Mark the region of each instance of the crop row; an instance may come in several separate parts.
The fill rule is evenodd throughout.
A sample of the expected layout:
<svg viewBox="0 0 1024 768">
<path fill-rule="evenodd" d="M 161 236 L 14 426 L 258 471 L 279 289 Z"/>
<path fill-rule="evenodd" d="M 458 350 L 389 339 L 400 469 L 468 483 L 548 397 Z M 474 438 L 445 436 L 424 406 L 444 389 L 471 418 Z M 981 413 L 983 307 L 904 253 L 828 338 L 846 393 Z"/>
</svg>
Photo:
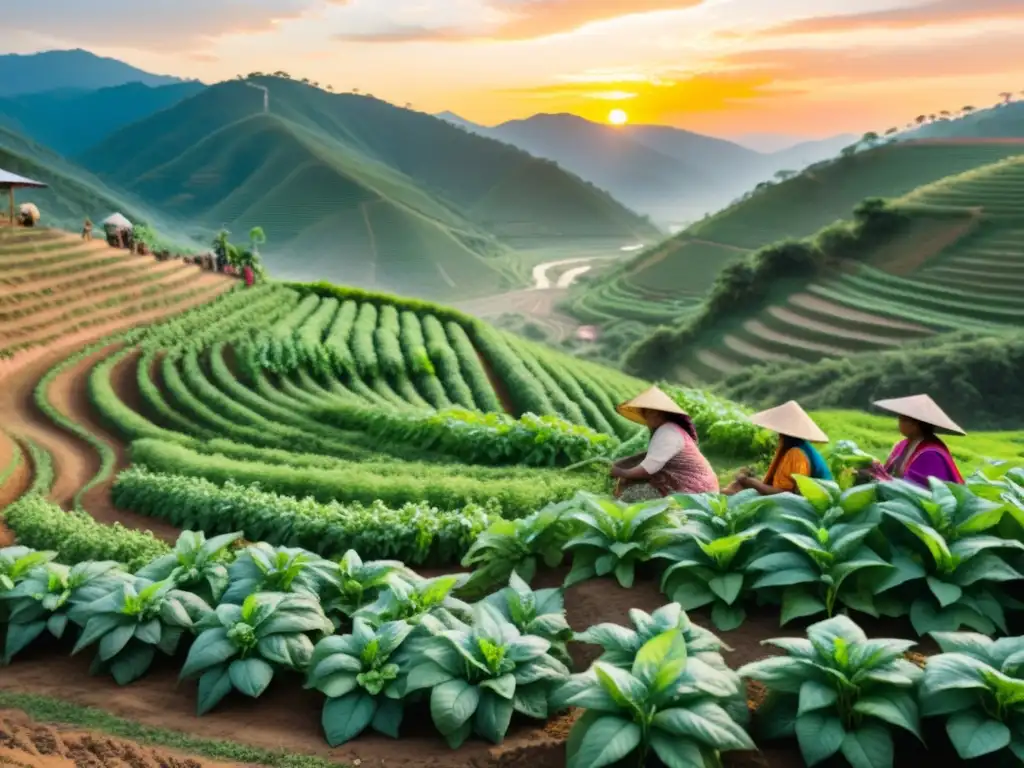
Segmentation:
<svg viewBox="0 0 1024 768">
<path fill-rule="evenodd" d="M 607 456 L 618 442 L 615 438 L 566 421 L 557 417 L 526 414 L 518 419 L 499 413 L 482 414 L 464 409 L 449 408 L 439 411 L 387 412 L 355 404 L 337 403 L 316 413 L 317 420 L 344 429 L 359 430 L 379 440 L 385 445 L 411 445 L 472 464 L 544 466 L 569 465 L 598 456 Z"/>
<path fill-rule="evenodd" d="M 203 716 L 228 696 L 259 698 L 275 678 L 296 671 L 325 697 L 321 726 L 332 747 L 351 741 L 369 728 L 397 739 L 406 709 L 427 704 L 434 727 L 455 750 L 473 735 L 500 745 L 515 714 L 542 721 L 570 706 L 583 709 L 566 746 L 567 768 L 601 768 L 628 759 L 641 765 L 651 752 L 665 765 L 720 766 L 722 752 L 756 750 L 748 730 L 766 740 L 796 737 L 808 765 L 839 755 L 853 768 L 888 768 L 894 764 L 894 735 L 904 732 L 922 738 L 922 717 L 940 721 L 960 759 L 1012 756 L 1022 735 L 1018 712 L 1009 697 L 1024 684 L 1018 660 L 1024 637 L 993 641 L 975 634 L 935 633 L 941 651 L 920 668 L 904 657 L 914 641 L 869 637 L 846 615 L 811 624 L 804 637 L 768 640 L 785 653 L 731 670 L 726 661 L 727 647 L 716 635 L 692 623 L 678 602 L 652 612 L 630 611 L 630 625 L 600 624 L 574 634 L 568 625 L 562 589 L 535 590 L 513 573 L 507 585 L 472 604 L 457 597 L 465 575 L 424 578 L 399 561 L 367 562 L 351 549 L 336 561 L 306 551 L 260 543 L 237 548 L 240 531 L 211 538 L 186 530 L 172 551 L 156 552 L 127 571 L 113 562 L 81 561 L 71 568 L 54 561 L 65 554 L 19 548 L 0 550 L 0 623 L 6 664 L 45 633 L 74 642 L 73 652 L 95 647 L 94 670 L 125 686 L 146 675 L 156 657 L 187 653 L 180 677 L 198 679 L 196 713 Z M 573 675 L 569 642 L 597 646 L 601 654 L 588 670 Z M 762 683 L 770 694 L 750 715 L 744 678 Z"/>
</svg>

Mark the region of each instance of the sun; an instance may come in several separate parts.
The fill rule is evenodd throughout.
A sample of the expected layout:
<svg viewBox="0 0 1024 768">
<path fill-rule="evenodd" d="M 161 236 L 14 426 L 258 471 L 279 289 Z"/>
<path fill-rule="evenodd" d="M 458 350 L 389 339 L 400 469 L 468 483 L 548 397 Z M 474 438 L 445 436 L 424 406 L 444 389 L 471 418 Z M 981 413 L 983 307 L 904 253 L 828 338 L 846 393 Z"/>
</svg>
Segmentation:
<svg viewBox="0 0 1024 768">
<path fill-rule="evenodd" d="M 608 122 L 613 125 L 624 125 L 628 122 L 629 118 L 628 114 L 623 109 L 612 109 L 608 116 Z"/>
</svg>

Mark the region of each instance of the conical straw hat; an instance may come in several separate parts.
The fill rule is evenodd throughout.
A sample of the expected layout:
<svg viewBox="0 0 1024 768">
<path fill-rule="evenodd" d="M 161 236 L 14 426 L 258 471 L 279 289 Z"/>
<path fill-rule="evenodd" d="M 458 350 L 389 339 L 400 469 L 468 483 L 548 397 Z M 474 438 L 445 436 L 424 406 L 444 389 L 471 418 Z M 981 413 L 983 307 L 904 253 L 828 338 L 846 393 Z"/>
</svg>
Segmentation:
<svg viewBox="0 0 1024 768">
<path fill-rule="evenodd" d="M 617 406 L 616 411 L 628 420 L 641 424 L 646 424 L 642 410 L 653 410 L 687 416 L 686 412 L 665 393 L 656 386 L 652 387 L 632 399 Z"/>
<path fill-rule="evenodd" d="M 790 401 L 782 405 L 750 416 L 749 420 L 755 425 L 782 435 L 818 443 L 828 442 L 829 438 L 818 426 L 796 401 Z"/>
<path fill-rule="evenodd" d="M 965 431 L 944 413 L 931 397 L 925 394 L 921 394 L 902 398 L 888 399 L 875 402 L 874 406 L 894 414 L 907 417 L 931 426 L 938 431 L 965 436 Z"/>
</svg>

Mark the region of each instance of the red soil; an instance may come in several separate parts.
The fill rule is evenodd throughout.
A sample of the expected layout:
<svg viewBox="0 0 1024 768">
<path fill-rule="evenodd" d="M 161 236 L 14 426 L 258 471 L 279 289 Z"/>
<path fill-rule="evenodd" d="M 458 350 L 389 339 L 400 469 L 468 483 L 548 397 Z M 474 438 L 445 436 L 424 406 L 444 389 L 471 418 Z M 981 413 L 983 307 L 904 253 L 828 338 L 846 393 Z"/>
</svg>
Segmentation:
<svg viewBox="0 0 1024 768">
<path fill-rule="evenodd" d="M 571 714 L 546 724 L 515 720 L 504 745 L 496 747 L 473 739 L 458 751 L 450 751 L 434 730 L 425 709 L 407 711 L 401 738 L 397 741 L 367 733 L 347 746 L 331 749 L 324 740 L 319 726 L 323 695 L 302 689 L 299 678 L 277 679 L 264 696 L 255 701 L 234 694 L 213 712 L 200 718 L 194 715 L 196 688 L 195 682 L 176 683 L 182 659 L 159 661 L 145 678 L 127 687 L 118 687 L 110 677 L 89 676 L 90 652 L 73 658 L 67 655 L 68 646 L 38 644 L 0 675 L 0 689 L 41 694 L 102 709 L 144 724 L 185 732 L 203 738 L 230 740 L 270 749 L 314 754 L 349 764 L 411 768 L 561 768 L 565 765 L 564 738 L 575 716 Z M 608 580 L 592 580 L 567 589 L 566 604 L 570 624 L 577 631 L 602 621 L 629 625 L 628 612 L 632 607 L 650 612 L 667 602 L 654 581 L 642 579 L 629 591 Z M 754 610 L 741 629 L 720 635 L 732 649 L 724 655 L 733 669 L 770 653 L 760 643 L 764 638 L 803 635 L 803 625 L 779 629 L 777 609 Z M 734 754 L 726 756 L 725 765 L 734 768 L 761 766 L 796 768 L 803 765 L 792 744 L 765 745 L 760 754 Z M 913 637 L 910 627 L 902 622 L 876 622 L 869 620 L 861 624 L 872 637 Z M 598 654 L 600 649 L 579 645 L 572 649 L 576 668 L 586 667 Z M 536 586 L 556 586 L 565 575 L 565 571 L 541 573 Z M 697 623 L 710 627 L 707 614 L 701 611 L 691 613 Z M 756 702 L 760 695 L 755 688 L 749 698 Z M 898 752 L 897 759 L 912 757 Z M 918 649 L 934 653 L 932 647 Z"/>
<path fill-rule="evenodd" d="M 14 710 L 0 710 L 0 765 L 27 768 L 210 768 L 232 765 L 178 754 L 165 749 L 142 746 L 136 743 L 112 738 L 98 733 L 39 724 L 20 711 Z"/>
</svg>

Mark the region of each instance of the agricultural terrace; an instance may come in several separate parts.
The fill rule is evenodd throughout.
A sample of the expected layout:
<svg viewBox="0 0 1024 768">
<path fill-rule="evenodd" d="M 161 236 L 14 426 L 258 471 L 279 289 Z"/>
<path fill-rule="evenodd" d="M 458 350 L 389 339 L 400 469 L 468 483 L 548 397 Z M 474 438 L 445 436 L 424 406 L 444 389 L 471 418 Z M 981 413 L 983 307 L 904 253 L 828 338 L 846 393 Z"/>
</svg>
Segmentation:
<svg viewBox="0 0 1024 768">
<path fill-rule="evenodd" d="M 816 360 L 862 352 L 886 350 L 945 331 L 995 331 L 1018 328 L 1024 319 L 1024 207 L 1024 155 L 922 187 L 895 203 L 910 218 L 895 235 L 858 250 L 838 268 L 828 267 L 809 280 L 796 278 L 773 282 L 769 296 L 761 303 L 748 304 L 750 312 L 730 312 L 711 325 L 687 351 L 673 377 L 685 381 L 714 381 L 758 364 Z M 828 243 L 823 233 L 817 240 Z"/>
<path fill-rule="evenodd" d="M 1003 583 L 1022 578 L 1017 558 L 1023 476 L 987 465 L 986 459 L 1020 457 L 1020 435 L 982 434 L 954 443 L 965 471 L 984 469 L 958 497 L 937 487 L 932 503 L 898 484 L 839 491 L 838 485 L 805 485 L 803 497 L 682 497 L 624 509 L 606 497 L 608 458 L 642 450 L 647 435 L 613 411 L 646 383 L 521 340 L 443 306 L 324 284 L 217 285 L 219 296 L 74 333 L 43 350 L 19 349 L 4 368 L 5 432 L 0 432 L 4 540 L 0 549 L 0 706 L 209 758 L 248 765 L 386 764 L 414 768 L 464 765 L 596 768 L 656 755 L 665 765 L 795 766 L 841 750 L 854 765 L 880 767 L 920 754 L 913 738 L 922 718 L 933 750 L 949 748 L 966 757 L 1004 749 L 1009 741 L 976 742 L 945 709 L 918 711 L 917 696 L 942 688 L 947 655 L 933 655 L 923 675 L 901 655 L 919 642 L 921 652 L 951 652 L 955 640 L 930 641 L 932 629 L 972 629 L 994 636 L 1016 628 Z M 761 640 L 806 631 L 829 665 L 840 652 L 877 667 L 883 701 L 822 696 L 810 719 L 791 727 L 774 717 L 764 689 L 783 684 L 767 672 Z M 744 420 L 744 409 L 707 393 L 665 386 L 693 416 L 717 467 L 764 463 L 771 440 Z M 892 422 L 855 414 L 817 414 L 824 427 L 878 455 L 889 447 Z M 7 258 L 19 260 L 58 237 L 44 231 L 6 235 Z M 831 458 L 844 484 L 864 455 L 845 444 Z M 866 633 L 885 642 L 883 655 L 861 652 Z M 641 728 L 632 709 L 660 713 Z M 858 747 L 876 756 L 872 763 L 853 762 Z M 800 733 L 833 734 L 817 747 Z M 849 611 L 861 628 L 844 617 L 805 627 Z"/>
<path fill-rule="evenodd" d="M 1021 144 L 974 142 L 906 142 L 886 145 L 816 165 L 785 181 L 769 184 L 722 211 L 707 218 L 576 291 L 570 303 L 573 314 L 585 321 L 609 326 L 614 320 L 643 322 L 653 325 L 675 322 L 692 314 L 723 268 L 768 244 L 782 240 L 806 237 L 837 220 L 849 218 L 850 212 L 860 200 L 870 197 L 898 198 L 920 187 L 1021 153 Z"/>
</svg>

